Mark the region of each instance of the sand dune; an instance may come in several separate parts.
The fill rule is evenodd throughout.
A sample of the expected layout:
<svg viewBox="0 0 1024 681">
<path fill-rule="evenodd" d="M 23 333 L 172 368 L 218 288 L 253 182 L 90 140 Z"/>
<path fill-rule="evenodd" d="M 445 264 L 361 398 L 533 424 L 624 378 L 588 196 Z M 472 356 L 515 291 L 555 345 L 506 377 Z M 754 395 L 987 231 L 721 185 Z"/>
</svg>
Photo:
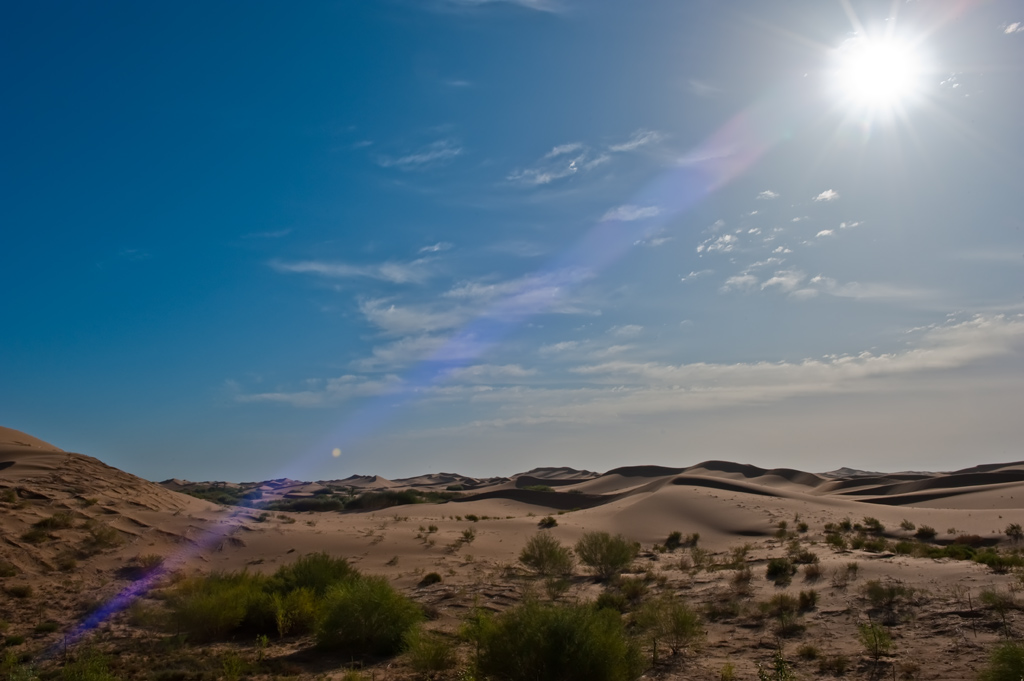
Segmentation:
<svg viewBox="0 0 1024 681">
<path fill-rule="evenodd" d="M 620 533 L 644 547 L 635 570 L 658 575 L 669 587 L 701 603 L 711 603 L 727 590 L 730 571 L 698 573 L 687 567 L 690 553 L 664 554 L 657 548 L 672 531 L 695 536 L 711 560 L 723 560 L 738 546 L 749 545 L 748 566 L 762 576 L 767 558 L 784 555 L 794 539 L 820 556 L 825 571 L 835 571 L 854 561 L 861 563 L 862 579 L 897 579 L 941 595 L 955 588 L 973 591 L 1010 580 L 974 562 L 912 558 L 887 551 L 839 550 L 825 545 L 825 524 L 874 517 L 885 526 L 882 538 L 891 541 L 913 537 L 904 527 L 930 525 L 940 532 L 934 543 L 950 543 L 958 534 L 977 535 L 984 544 L 1013 547 L 1003 530 L 1009 522 L 1024 522 L 1024 463 L 987 464 L 947 473 L 867 474 L 852 468 L 846 477 L 714 460 L 678 467 L 639 465 L 620 467 L 602 474 L 568 468 L 540 468 L 507 477 L 476 478 L 455 473 L 436 473 L 392 480 L 369 474 L 318 482 L 285 479 L 249 482 L 195 483 L 179 477 L 157 485 L 111 467 L 92 457 L 66 452 L 21 432 L 0 428 L 0 558 L 6 574 L 2 586 L 30 584 L 37 594 L 32 608 L 0 607 L 0 615 L 15 631 L 30 630 L 41 616 L 71 627 L 86 600 L 109 598 L 130 584 L 124 568 L 141 555 L 162 555 L 168 569 L 183 572 L 243 569 L 268 572 L 304 553 L 323 551 L 348 558 L 363 571 L 387 576 L 396 586 L 437 610 L 440 627 L 458 628 L 458 618 L 475 603 L 498 612 L 521 598 L 527 582 L 508 580 L 521 549 L 547 515 L 554 521 L 551 536 L 570 544 L 592 530 Z M 418 503 L 373 511 L 313 512 L 266 511 L 258 506 L 274 500 L 349 499 L 354 494 L 406 489 L 462 495 L 446 503 Z M 712 643 L 706 656 L 692 661 L 694 675 L 665 678 L 713 678 L 725 660 L 764 659 L 764 633 L 727 621 L 707 624 Z M 856 625 L 865 615 L 849 592 L 817 582 L 823 601 L 808 617 L 813 631 L 828 632 L 821 645 L 838 650 L 836 641 L 856 641 Z M 902 630 L 902 655 L 928 660 L 935 645 L 954 645 L 939 632 L 960 626 L 954 607 L 938 597 L 928 616 L 943 624 Z M 961 649 L 961 661 L 927 678 L 962 678 L 979 664 L 985 648 Z M 257 507 L 222 506 L 182 493 L 223 489 Z M 605 588 L 580 575 L 572 583 L 572 598 L 592 599 Z M 33 535 L 33 525 L 62 512 L 74 521 Z M 779 590 L 760 575 L 749 598 L 767 598 Z M 429 590 L 417 586 L 425 571 L 443 574 L 444 584 Z M 97 549 L 94 536 L 97 527 L 112 529 L 115 539 Z M 752 661 L 738 678 L 754 678 Z M 991 628 L 985 640 L 996 641 L 999 632 Z M 382 666 L 378 678 L 391 678 Z"/>
</svg>

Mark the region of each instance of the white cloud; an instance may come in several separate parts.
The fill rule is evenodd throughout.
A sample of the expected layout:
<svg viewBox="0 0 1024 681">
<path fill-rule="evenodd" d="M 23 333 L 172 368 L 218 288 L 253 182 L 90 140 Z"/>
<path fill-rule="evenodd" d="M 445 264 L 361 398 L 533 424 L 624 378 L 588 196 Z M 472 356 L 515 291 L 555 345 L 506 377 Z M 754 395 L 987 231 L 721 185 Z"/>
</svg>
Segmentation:
<svg viewBox="0 0 1024 681">
<path fill-rule="evenodd" d="M 729 277 L 720 289 L 722 293 L 738 290 L 747 290 L 752 288 L 758 284 L 758 277 L 748 274 L 741 274 Z"/>
<path fill-rule="evenodd" d="M 402 335 L 414 333 L 432 332 L 456 328 L 465 322 L 470 315 L 468 311 L 458 308 L 439 311 L 422 307 L 406 306 L 398 306 L 392 303 L 390 299 L 366 299 L 359 302 L 359 310 L 369 322 L 385 333 L 392 335 Z"/>
<path fill-rule="evenodd" d="M 797 270 L 783 270 L 775 272 L 775 274 L 760 285 L 761 291 L 772 287 L 776 287 L 785 292 L 791 292 L 795 290 L 806 277 L 804 273 Z"/>
<path fill-rule="evenodd" d="M 589 353 L 589 357 L 592 359 L 601 359 L 615 355 L 617 355 L 632 349 L 633 346 L 629 345 L 612 345 L 607 347 L 596 349 Z"/>
<path fill-rule="evenodd" d="M 584 148 L 583 143 L 568 143 L 566 144 L 556 146 L 542 158 L 549 159 L 559 156 L 576 152 Z"/>
<path fill-rule="evenodd" d="M 839 193 L 832 189 L 827 189 L 819 194 L 813 198 L 814 201 L 819 202 L 826 202 L 835 200 L 839 198 Z"/>
<path fill-rule="evenodd" d="M 710 269 L 705 269 L 698 271 L 693 271 L 689 272 L 686 276 L 681 277 L 681 281 L 684 282 L 691 280 L 714 273 L 714 270 Z"/>
<path fill-rule="evenodd" d="M 438 242 L 438 243 L 420 248 L 418 253 L 435 253 L 448 250 L 452 248 L 453 244 L 446 242 Z"/>
<path fill-rule="evenodd" d="M 764 190 L 757 195 L 757 199 L 766 200 L 770 200 L 778 198 L 781 195 L 771 190 Z"/>
<path fill-rule="evenodd" d="M 610 334 L 620 338 L 633 338 L 639 335 L 643 332 L 644 328 L 643 326 L 630 324 L 611 327 L 609 331 Z"/>
<path fill-rule="evenodd" d="M 828 229 L 824 230 L 820 230 L 816 235 L 817 238 L 828 236 L 833 236 L 834 234 L 834 230 Z"/>
<path fill-rule="evenodd" d="M 548 345 L 540 346 L 539 352 L 545 355 L 562 353 L 578 349 L 580 345 L 579 341 L 565 341 Z"/>
<path fill-rule="evenodd" d="M 609 145 L 608 150 L 616 153 L 623 152 L 632 151 L 644 146 L 657 143 L 664 139 L 664 135 L 660 132 L 642 129 L 639 129 L 632 135 L 628 141 L 615 145 Z"/>
<path fill-rule="evenodd" d="M 617 207 L 608 211 L 601 219 L 603 221 L 610 221 L 614 220 L 623 221 L 633 221 L 658 216 L 661 212 L 659 206 L 639 206 L 628 204 Z"/>
<path fill-rule="evenodd" d="M 1018 32 L 1024 32 L 1024 23 L 1020 22 L 1014 22 L 1007 25 L 1004 29 L 1004 34 L 1012 34 Z"/>
<path fill-rule="evenodd" d="M 689 79 L 689 89 L 691 93 L 699 97 L 712 97 L 725 92 L 720 88 L 716 87 L 706 82 L 695 79 Z"/>
<path fill-rule="evenodd" d="M 909 288 L 888 284 L 851 282 L 841 284 L 834 279 L 820 275 L 811 278 L 808 283 L 824 293 L 838 297 L 849 298 L 859 300 L 878 300 L 882 301 L 907 300 L 920 300 L 935 296 L 933 292 L 923 289 Z"/>
<path fill-rule="evenodd" d="M 285 228 L 285 229 L 269 231 L 257 232 L 245 234 L 242 238 L 251 239 L 255 238 L 264 239 L 272 239 L 285 237 L 293 232 L 293 228 Z"/>
<path fill-rule="evenodd" d="M 529 9 L 538 11 L 555 13 L 561 11 L 561 4 L 551 0 L 446 0 L 449 4 L 457 6 L 470 7 L 479 7 L 493 4 L 504 3 L 516 5 Z"/>
<path fill-rule="evenodd" d="M 421 170 L 450 161 L 463 153 L 462 147 L 457 145 L 454 141 L 445 139 L 436 141 L 413 153 L 401 157 L 381 156 L 377 159 L 378 165 L 387 168 L 394 167 L 404 171 Z"/>
<path fill-rule="evenodd" d="M 288 404 L 294 407 L 318 407 L 327 406 L 356 397 L 370 397 L 396 393 L 403 389 L 403 382 L 398 376 L 390 374 L 379 378 L 369 379 L 352 375 L 347 375 L 322 381 L 309 381 L 316 387 L 299 391 L 283 391 L 246 394 L 240 393 L 235 395 L 235 400 L 242 403 L 251 403 L 272 402 Z"/>
<path fill-rule="evenodd" d="M 725 234 L 717 238 L 710 238 L 698 246 L 696 250 L 698 253 L 719 251 L 722 252 L 729 252 L 735 249 L 739 239 L 733 234 Z"/>
<path fill-rule="evenodd" d="M 517 379 L 523 379 L 537 374 L 537 369 L 526 369 L 518 364 L 497 365 L 491 364 L 481 364 L 452 369 L 447 372 L 448 377 L 453 381 L 472 382 Z"/>
<path fill-rule="evenodd" d="M 855 228 L 861 225 L 863 223 L 860 221 L 856 221 L 854 222 L 841 222 L 839 226 L 841 230 L 842 229 L 846 229 Z"/>
<path fill-rule="evenodd" d="M 431 267 L 431 261 L 427 259 L 419 259 L 414 261 L 404 263 L 391 261 L 377 264 L 364 265 L 310 260 L 306 261 L 288 262 L 276 260 L 270 262 L 270 267 L 279 272 L 292 273 L 312 274 L 330 278 L 350 278 L 365 277 L 399 284 L 408 283 L 422 283 L 428 280 L 434 273 Z"/>
</svg>

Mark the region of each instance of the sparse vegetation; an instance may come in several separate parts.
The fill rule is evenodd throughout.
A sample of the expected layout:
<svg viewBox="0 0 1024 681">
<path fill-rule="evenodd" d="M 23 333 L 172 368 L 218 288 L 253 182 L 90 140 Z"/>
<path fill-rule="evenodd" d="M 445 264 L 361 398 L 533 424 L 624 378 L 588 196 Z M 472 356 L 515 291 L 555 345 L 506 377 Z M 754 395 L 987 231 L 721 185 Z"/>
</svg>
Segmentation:
<svg viewBox="0 0 1024 681">
<path fill-rule="evenodd" d="M 543 576 L 566 575 L 572 574 L 574 562 L 571 550 L 563 545 L 549 533 L 539 532 L 528 540 L 519 557 L 520 562 L 538 574 Z"/>
<path fill-rule="evenodd" d="M 557 520 L 552 516 L 549 515 L 541 519 L 538 523 L 538 527 L 542 529 L 548 529 L 556 527 L 558 524 Z"/>
<path fill-rule="evenodd" d="M 883 655 L 887 655 L 893 647 L 893 641 L 891 636 L 886 628 L 879 624 L 874 622 L 861 623 L 858 628 L 858 638 L 865 648 L 869 655 L 877 662 Z"/>
<path fill-rule="evenodd" d="M 634 543 L 630 542 L 621 535 L 613 536 L 605 532 L 589 532 L 584 534 L 576 544 L 575 549 L 576 554 L 581 563 L 593 569 L 596 575 L 601 579 L 606 580 L 611 579 L 619 574 L 632 563 L 638 552 L 638 546 Z"/>
<path fill-rule="evenodd" d="M 317 626 L 316 637 L 318 646 L 350 655 L 389 655 L 399 651 L 406 635 L 423 617 L 421 609 L 396 591 L 385 578 L 374 576 L 343 580 L 326 593 L 322 607 L 322 616 Z"/>
<path fill-rule="evenodd" d="M 781 557 L 769 559 L 766 569 L 766 577 L 777 585 L 786 585 L 791 582 L 792 576 L 796 572 L 796 568 L 789 558 Z"/>
<path fill-rule="evenodd" d="M 1020 681 L 1024 676 L 1024 643 L 1008 641 L 997 646 L 990 655 L 989 663 L 979 674 L 979 681 Z"/>
<path fill-rule="evenodd" d="M 617 612 L 589 604 L 542 604 L 532 599 L 493 617 L 481 615 L 468 632 L 478 648 L 477 667 L 482 674 L 510 681 L 633 681 L 643 669 L 639 647 L 627 633 Z"/>
</svg>

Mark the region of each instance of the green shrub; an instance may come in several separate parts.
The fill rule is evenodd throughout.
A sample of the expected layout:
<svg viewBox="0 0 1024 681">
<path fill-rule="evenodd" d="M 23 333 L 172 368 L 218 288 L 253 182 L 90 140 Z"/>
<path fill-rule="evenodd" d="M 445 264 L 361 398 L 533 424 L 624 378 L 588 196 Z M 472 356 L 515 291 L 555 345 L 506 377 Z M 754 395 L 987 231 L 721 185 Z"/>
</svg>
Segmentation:
<svg viewBox="0 0 1024 681">
<path fill-rule="evenodd" d="M 541 519 L 538 523 L 538 527 L 542 529 L 549 529 L 557 526 L 558 525 L 557 521 L 554 517 L 549 515 Z"/>
<path fill-rule="evenodd" d="M 335 586 L 326 594 L 323 604 L 323 616 L 316 633 L 318 646 L 353 655 L 389 655 L 399 651 L 406 633 L 424 617 L 419 607 L 396 591 L 384 577 L 371 576 L 343 581 Z"/>
<path fill-rule="evenodd" d="M 823 574 L 823 570 L 820 563 L 812 563 L 804 565 L 803 572 L 805 581 L 814 583 L 819 580 Z"/>
<path fill-rule="evenodd" d="M 30 597 L 33 593 L 33 589 L 31 585 L 11 585 L 4 588 L 5 592 L 12 597 L 22 599 Z"/>
<path fill-rule="evenodd" d="M 818 667 L 818 671 L 823 674 L 828 674 L 838 677 L 843 676 L 850 667 L 850 659 L 845 655 L 840 654 L 827 657 L 823 657 L 819 659 Z"/>
<path fill-rule="evenodd" d="M 807 591 L 800 591 L 798 599 L 798 607 L 801 612 L 811 610 L 816 607 L 818 600 L 818 593 L 812 589 Z"/>
<path fill-rule="evenodd" d="M 672 594 L 666 594 L 646 602 L 636 613 L 635 619 L 636 625 L 651 638 L 654 663 L 657 664 L 657 645 L 660 640 L 668 645 L 673 655 L 677 654 L 682 650 L 697 644 L 705 638 L 701 619 L 698 613 L 690 608 L 684 601 Z"/>
<path fill-rule="evenodd" d="M 787 584 L 791 581 L 792 575 L 796 572 L 796 568 L 789 558 L 773 558 L 768 561 L 766 569 L 766 577 L 770 580 L 774 581 L 776 585 L 782 585 Z"/>
<path fill-rule="evenodd" d="M 629 601 L 634 603 L 639 601 L 646 596 L 649 590 L 648 586 L 643 578 L 620 578 L 618 582 L 618 589 Z"/>
<path fill-rule="evenodd" d="M 861 623 L 858 628 L 858 638 L 864 646 L 866 650 L 876 661 L 891 650 L 893 643 L 892 638 L 887 629 L 878 623 L 872 622 Z"/>
<path fill-rule="evenodd" d="M 997 646 L 990 655 L 989 663 L 979 674 L 980 681 L 1020 681 L 1024 676 L 1024 644 L 1016 642 L 1007 641 Z"/>
<path fill-rule="evenodd" d="M 664 543 L 665 548 L 670 551 L 673 551 L 681 546 L 682 542 L 682 533 L 678 531 L 673 531 L 668 536 Z"/>
<path fill-rule="evenodd" d="M 606 580 L 615 577 L 631 564 L 638 552 L 638 546 L 634 543 L 630 542 L 621 535 L 612 536 L 605 532 L 589 532 L 584 534 L 576 544 L 576 554 L 581 562 L 594 570 L 595 574 L 600 578 Z"/>
<path fill-rule="evenodd" d="M 419 587 L 424 587 L 432 585 L 438 583 L 443 582 L 442 577 L 439 573 L 435 572 L 431 572 L 426 574 L 425 574 L 418 584 Z"/>
<path fill-rule="evenodd" d="M 117 677 L 109 672 L 109 658 L 101 652 L 91 648 L 86 648 L 79 651 L 73 660 L 67 663 L 61 671 L 61 681 L 118 681 Z"/>
<path fill-rule="evenodd" d="M 900 524 L 901 529 L 905 531 L 911 531 L 909 532 L 915 531 L 916 527 L 914 523 L 906 519 L 903 519 Z"/>
<path fill-rule="evenodd" d="M 89 536 L 82 547 L 82 551 L 87 555 L 91 555 L 108 548 L 113 548 L 123 544 L 124 540 L 119 532 L 111 526 L 93 521 L 89 521 L 86 526 L 89 532 Z"/>
<path fill-rule="evenodd" d="M 937 535 L 935 528 L 926 525 L 922 525 L 917 528 L 914 536 L 918 539 L 924 541 L 933 541 Z"/>
<path fill-rule="evenodd" d="M 796 677 L 792 671 L 791 666 L 785 658 L 780 645 L 773 654 L 772 666 L 768 668 L 763 667 L 759 662 L 757 666 L 758 677 L 759 681 L 795 681 Z"/>
<path fill-rule="evenodd" d="M 614 610 L 620 613 L 625 613 L 629 608 L 629 600 L 623 593 L 616 591 L 605 591 L 599 595 L 595 602 L 595 606 L 599 609 L 605 608 Z"/>
<path fill-rule="evenodd" d="M 25 532 L 20 536 L 21 540 L 31 544 L 40 544 L 50 539 L 50 532 L 42 528 L 34 527 L 33 528 Z"/>
<path fill-rule="evenodd" d="M 33 631 L 37 634 L 44 634 L 56 632 L 60 629 L 60 624 L 52 620 L 48 620 L 35 626 Z"/>
<path fill-rule="evenodd" d="M 1005 535 L 1015 542 L 1024 539 L 1024 528 L 1022 528 L 1021 524 L 1015 523 L 1011 523 L 1006 526 Z"/>
<path fill-rule="evenodd" d="M 33 524 L 33 527 L 47 530 L 68 529 L 74 526 L 74 516 L 69 512 L 64 511 L 54 514 L 47 518 L 42 519 Z"/>
<path fill-rule="evenodd" d="M 528 540 L 519 557 L 519 561 L 538 574 L 546 576 L 557 575 L 568 575 L 572 574 L 574 563 L 571 550 L 564 546 L 547 532 L 539 532 Z"/>
<path fill-rule="evenodd" d="M 202 642 L 222 639 L 240 627 L 250 613 L 252 606 L 269 599 L 263 589 L 262 578 L 244 573 L 214 573 L 206 577 L 189 578 L 179 583 L 168 599 L 171 623 L 190 639 Z M 270 605 L 263 609 L 268 620 L 263 628 L 270 628 L 273 617 Z"/>
<path fill-rule="evenodd" d="M 20 573 L 20 569 L 15 565 L 5 560 L 0 559 L 0 578 L 6 578 L 15 576 Z"/>
<path fill-rule="evenodd" d="M 310 589 L 318 596 L 322 596 L 334 585 L 347 579 L 357 577 L 359 573 L 345 559 L 332 557 L 325 553 L 321 552 L 302 556 L 294 562 L 278 569 L 270 580 L 270 588 L 279 592 L 285 592 L 300 588 Z"/>
<path fill-rule="evenodd" d="M 278 635 L 282 637 L 293 634 L 298 635 L 314 632 L 319 613 L 318 608 L 318 597 L 313 589 L 304 586 L 286 593 L 273 593 L 270 598 L 274 621 Z"/>
<path fill-rule="evenodd" d="M 553 492 L 555 491 L 551 486 L 539 484 L 537 485 L 532 485 L 524 487 L 523 489 L 531 491 L 544 492 Z"/>
<path fill-rule="evenodd" d="M 427 633 L 417 627 L 409 630 L 404 637 L 405 649 L 412 667 L 415 671 L 421 674 L 435 674 L 446 671 L 454 667 L 457 661 L 454 645 L 449 639 L 436 633 Z"/>
<path fill-rule="evenodd" d="M 862 521 L 866 532 L 873 534 L 879 534 L 883 533 L 885 529 L 883 524 L 877 519 L 873 517 L 865 517 Z"/>
<path fill-rule="evenodd" d="M 477 522 L 480 520 L 479 516 L 478 516 L 474 514 L 466 514 L 465 516 L 466 520 L 468 520 L 472 522 Z"/>
<path fill-rule="evenodd" d="M 483 618 L 476 632 L 479 653 L 478 668 L 485 675 L 492 675 L 507 681 L 632 681 L 642 672 L 643 666 L 638 646 L 625 632 L 620 615 L 614 611 L 583 604 L 543 604 L 529 600 L 493 618 Z"/>
<path fill-rule="evenodd" d="M 845 550 L 848 546 L 846 538 L 840 534 L 828 534 L 826 537 L 826 543 L 834 548 L 838 550 Z"/>
</svg>

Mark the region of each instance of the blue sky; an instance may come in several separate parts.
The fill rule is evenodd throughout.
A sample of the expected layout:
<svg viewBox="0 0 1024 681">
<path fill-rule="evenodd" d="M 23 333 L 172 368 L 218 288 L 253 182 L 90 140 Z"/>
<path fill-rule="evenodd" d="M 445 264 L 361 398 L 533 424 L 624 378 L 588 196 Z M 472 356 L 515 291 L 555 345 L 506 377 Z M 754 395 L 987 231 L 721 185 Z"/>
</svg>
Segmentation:
<svg viewBox="0 0 1024 681">
<path fill-rule="evenodd" d="M 1020 202 L 1024 164 L 1024 12 L 1017 2 L 608 2 L 600 0 L 370 0 L 326 3 L 20 3 L 10 8 L 0 36 L 4 90 L 0 217 L 0 422 L 151 479 L 336 478 L 359 472 L 397 477 L 444 469 L 487 476 L 558 464 L 602 470 L 631 462 L 685 465 L 712 458 L 794 468 L 946 469 L 1023 457 L 1020 401 L 1024 384 L 1024 244 Z M 882 45 L 885 64 L 864 76 L 859 51 Z"/>
</svg>

